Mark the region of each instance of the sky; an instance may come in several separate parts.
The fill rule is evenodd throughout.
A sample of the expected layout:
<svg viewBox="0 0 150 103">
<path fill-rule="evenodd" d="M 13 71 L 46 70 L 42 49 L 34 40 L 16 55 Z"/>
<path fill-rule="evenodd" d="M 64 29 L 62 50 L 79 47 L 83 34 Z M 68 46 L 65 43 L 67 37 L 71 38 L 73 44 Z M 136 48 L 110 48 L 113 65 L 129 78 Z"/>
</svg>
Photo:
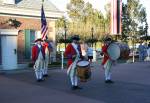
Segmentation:
<svg viewBox="0 0 150 103">
<path fill-rule="evenodd" d="M 104 11 L 104 5 L 109 1 L 111 0 L 83 0 L 86 2 L 90 2 L 93 6 L 95 8 L 102 11 L 104 14 L 105 9 Z M 50 0 L 56 7 L 62 11 L 66 11 L 67 9 L 66 8 L 66 4 L 69 3 L 70 0 Z M 143 4 L 143 5 L 146 9 L 148 22 L 149 26 L 150 27 L 150 5 L 149 7 L 150 3 L 150 0 L 140 0 L 140 3 Z M 126 0 L 121 0 L 125 3 L 128 1 Z M 148 32 L 149 30 L 149 35 L 150 33 L 150 28 L 149 28 Z"/>
</svg>

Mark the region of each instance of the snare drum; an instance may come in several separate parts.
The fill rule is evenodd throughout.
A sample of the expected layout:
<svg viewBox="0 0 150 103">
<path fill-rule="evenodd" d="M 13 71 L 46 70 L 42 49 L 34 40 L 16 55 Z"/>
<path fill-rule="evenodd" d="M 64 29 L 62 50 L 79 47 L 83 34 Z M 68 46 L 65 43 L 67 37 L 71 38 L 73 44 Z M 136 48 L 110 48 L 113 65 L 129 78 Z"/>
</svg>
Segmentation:
<svg viewBox="0 0 150 103">
<path fill-rule="evenodd" d="M 81 82 L 85 82 L 91 77 L 91 73 L 90 64 L 88 61 L 79 61 L 77 64 L 77 75 L 80 79 Z"/>
</svg>

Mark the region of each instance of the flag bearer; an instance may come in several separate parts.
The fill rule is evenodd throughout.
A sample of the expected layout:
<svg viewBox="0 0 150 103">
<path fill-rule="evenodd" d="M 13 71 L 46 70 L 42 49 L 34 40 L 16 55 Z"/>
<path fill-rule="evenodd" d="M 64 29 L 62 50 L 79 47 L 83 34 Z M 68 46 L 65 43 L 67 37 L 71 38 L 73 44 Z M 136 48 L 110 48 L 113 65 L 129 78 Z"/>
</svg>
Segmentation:
<svg viewBox="0 0 150 103">
<path fill-rule="evenodd" d="M 45 58 L 43 68 L 43 77 L 47 77 L 48 75 L 48 65 L 50 57 L 50 52 L 52 51 L 52 47 L 50 43 L 49 44 L 48 40 L 44 40 L 43 44 L 42 42 L 45 53 Z"/>
</svg>

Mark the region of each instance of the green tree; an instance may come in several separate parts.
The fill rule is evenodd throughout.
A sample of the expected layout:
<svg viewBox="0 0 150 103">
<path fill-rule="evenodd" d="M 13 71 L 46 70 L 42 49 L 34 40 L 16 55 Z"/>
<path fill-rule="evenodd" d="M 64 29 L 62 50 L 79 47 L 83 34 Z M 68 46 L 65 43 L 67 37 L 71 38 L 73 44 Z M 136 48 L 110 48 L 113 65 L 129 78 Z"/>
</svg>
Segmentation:
<svg viewBox="0 0 150 103">
<path fill-rule="evenodd" d="M 147 18 L 146 11 L 142 4 L 139 3 L 139 0 L 128 0 L 127 4 L 123 4 L 122 11 L 123 11 L 122 20 L 122 39 L 126 39 L 127 37 L 131 37 L 135 39 L 138 39 L 141 35 L 145 34 L 147 25 Z"/>
<path fill-rule="evenodd" d="M 130 35 L 134 36 L 139 34 L 138 31 L 138 29 L 137 29 L 141 24 L 140 23 L 142 19 L 142 18 L 141 14 L 142 16 L 141 10 L 143 10 L 142 4 L 139 3 L 139 0 L 128 0 L 127 6 L 127 10 L 128 14 L 130 19 L 131 17 L 131 22 L 129 22 L 129 26 L 128 24 L 130 31 Z"/>
<path fill-rule="evenodd" d="M 110 28 L 111 16 L 111 3 L 110 2 L 105 5 L 106 16 L 104 20 L 103 19 L 104 22 L 102 23 L 106 24 L 104 26 L 105 29 L 104 34 L 107 33 L 110 33 L 110 30 L 111 26 Z M 106 31 L 107 31 L 108 32 L 106 32 Z"/>
<path fill-rule="evenodd" d="M 147 18 L 146 9 L 143 7 L 141 10 L 139 16 L 142 18 L 139 18 L 139 19 L 141 26 L 139 26 L 139 35 L 143 35 L 147 36 L 147 32 L 148 28 Z"/>
<path fill-rule="evenodd" d="M 70 0 L 70 2 L 71 3 L 67 4 L 68 14 L 71 19 L 76 20 L 80 19 L 82 11 L 83 11 L 84 5 L 84 1 L 82 0 Z"/>
<path fill-rule="evenodd" d="M 123 4 L 122 7 L 122 15 L 123 13 L 122 18 L 122 40 L 125 40 L 126 41 L 128 36 L 129 36 L 131 29 L 129 26 L 131 23 L 131 19 L 129 15 L 129 12 L 127 11 L 128 7 L 127 9 L 127 4 Z"/>
<path fill-rule="evenodd" d="M 65 26 L 67 25 L 66 21 L 67 22 L 65 19 L 65 17 L 63 17 L 57 20 L 56 21 L 56 39 L 58 42 L 60 38 L 63 38 L 65 30 Z"/>
</svg>

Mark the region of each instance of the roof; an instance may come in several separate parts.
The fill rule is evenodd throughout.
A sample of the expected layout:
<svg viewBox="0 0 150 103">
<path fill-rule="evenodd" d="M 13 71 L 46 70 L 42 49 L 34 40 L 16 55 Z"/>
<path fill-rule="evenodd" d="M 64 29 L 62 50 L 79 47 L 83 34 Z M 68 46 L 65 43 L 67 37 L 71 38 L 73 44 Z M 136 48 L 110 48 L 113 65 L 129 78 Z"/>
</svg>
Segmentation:
<svg viewBox="0 0 150 103">
<path fill-rule="evenodd" d="M 42 1 L 43 0 L 15 0 L 15 4 L 14 5 L 10 4 L 5 4 L 4 5 L 3 0 L 0 0 L 0 6 L 8 7 L 17 8 L 31 9 L 36 10 L 40 10 L 41 9 Z M 44 9 L 45 11 L 60 12 L 60 10 L 54 5 L 49 1 L 51 0 L 44 0 L 43 6 L 44 4 Z"/>
</svg>

